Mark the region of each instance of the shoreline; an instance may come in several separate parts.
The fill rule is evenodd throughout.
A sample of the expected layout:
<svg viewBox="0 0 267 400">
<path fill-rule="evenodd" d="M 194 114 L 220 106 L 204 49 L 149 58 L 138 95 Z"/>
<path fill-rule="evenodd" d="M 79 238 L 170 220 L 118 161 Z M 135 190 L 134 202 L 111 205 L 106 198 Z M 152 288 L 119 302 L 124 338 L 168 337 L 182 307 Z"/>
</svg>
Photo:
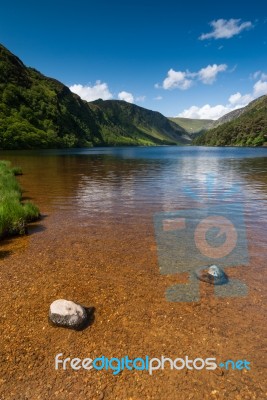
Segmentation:
<svg viewBox="0 0 267 400">
<path fill-rule="evenodd" d="M 41 217 L 39 209 L 31 201 L 23 201 L 22 193 L 23 192 L 16 178 L 16 176 L 22 175 L 22 170 L 18 167 L 11 167 L 11 162 L 0 160 L 0 188 L 1 192 L 0 203 L 0 240 L 13 236 L 23 235 L 27 233 L 28 227 L 28 223 L 39 220 Z"/>
<path fill-rule="evenodd" d="M 36 148 L 4 149 L 0 149 L 0 154 L 3 154 L 11 152 L 15 152 L 27 151 L 31 152 L 38 151 L 42 152 L 45 151 L 64 151 L 85 150 L 111 149 L 130 148 L 158 148 L 165 147 L 182 148 L 186 147 L 187 148 L 193 147 L 206 148 L 204 147 L 211 148 L 239 148 L 246 149 L 250 148 L 253 149 L 260 148 L 258 149 L 267 148 L 267 143 L 260 146 L 256 146 L 247 145 L 249 146 L 231 145 L 211 145 L 205 144 L 201 145 L 192 143 L 193 144 L 166 144 L 154 145 L 156 144 L 150 145 L 139 145 L 135 144 L 131 145 L 103 145 L 99 146 L 77 147 L 58 147 Z"/>
</svg>

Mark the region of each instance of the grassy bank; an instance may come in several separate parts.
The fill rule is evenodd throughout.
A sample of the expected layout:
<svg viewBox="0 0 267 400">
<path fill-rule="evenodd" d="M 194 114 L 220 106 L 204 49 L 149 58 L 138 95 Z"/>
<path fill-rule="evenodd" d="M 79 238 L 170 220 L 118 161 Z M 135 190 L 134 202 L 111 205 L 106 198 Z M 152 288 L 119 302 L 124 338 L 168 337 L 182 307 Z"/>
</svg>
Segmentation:
<svg viewBox="0 0 267 400">
<path fill-rule="evenodd" d="M 39 210 L 32 202 L 22 202 L 22 191 L 18 182 L 15 176 L 23 174 L 20 168 L 12 168 L 9 162 L 4 161 L 0 161 L 0 239 L 9 236 L 21 234 L 25 234 L 27 231 L 27 223 L 37 220 L 40 216 Z"/>
</svg>

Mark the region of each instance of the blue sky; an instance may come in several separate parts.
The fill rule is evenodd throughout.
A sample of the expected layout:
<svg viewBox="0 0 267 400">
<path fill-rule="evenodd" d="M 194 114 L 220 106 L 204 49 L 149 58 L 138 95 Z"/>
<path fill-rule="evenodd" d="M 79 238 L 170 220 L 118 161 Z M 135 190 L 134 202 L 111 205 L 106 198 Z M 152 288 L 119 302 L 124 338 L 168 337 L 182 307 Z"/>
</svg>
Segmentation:
<svg viewBox="0 0 267 400">
<path fill-rule="evenodd" d="M 26 65 L 34 67 L 46 75 L 54 77 L 70 87 L 84 98 L 90 100 L 100 97 L 126 100 L 147 108 L 159 111 L 168 116 L 181 116 L 216 119 L 224 113 L 246 104 L 254 98 L 267 92 L 267 3 L 263 0 L 255 0 L 251 2 L 226 0 L 222 2 L 208 1 L 187 1 L 183 2 L 168 0 L 158 2 L 149 0 L 120 1 L 60 0 L 10 1 L 1 3 L 0 24 L 0 42 L 21 58 Z"/>
</svg>

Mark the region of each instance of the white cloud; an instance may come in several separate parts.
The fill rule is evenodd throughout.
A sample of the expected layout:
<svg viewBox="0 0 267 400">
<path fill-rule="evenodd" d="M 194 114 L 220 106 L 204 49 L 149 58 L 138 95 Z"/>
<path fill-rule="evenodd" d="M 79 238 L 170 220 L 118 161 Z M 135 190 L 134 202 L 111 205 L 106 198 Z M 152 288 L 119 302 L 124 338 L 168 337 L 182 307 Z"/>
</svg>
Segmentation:
<svg viewBox="0 0 267 400">
<path fill-rule="evenodd" d="M 162 86 L 164 90 L 178 88 L 182 90 L 186 90 L 191 87 L 193 83 L 191 79 L 187 79 L 188 73 L 189 72 L 176 71 L 172 69 L 170 69 L 167 74 L 167 76 L 164 80 Z M 159 87 L 158 83 L 156 86 Z"/>
<path fill-rule="evenodd" d="M 213 64 L 201 69 L 197 72 L 191 72 L 187 70 L 185 71 L 176 71 L 172 69 L 169 70 L 166 77 L 161 85 L 157 83 L 154 88 L 162 88 L 166 90 L 171 90 L 177 88 L 182 90 L 186 90 L 190 88 L 194 83 L 194 79 L 198 79 L 204 84 L 212 84 L 216 79 L 218 73 L 227 70 L 227 64 Z"/>
<path fill-rule="evenodd" d="M 209 33 L 203 34 L 198 38 L 201 40 L 209 39 L 213 38 L 216 39 L 228 39 L 242 32 L 243 30 L 251 28 L 253 26 L 251 22 L 249 21 L 248 21 L 241 23 L 241 19 L 231 19 L 227 20 L 223 19 L 220 19 L 210 22 L 210 26 L 214 29 Z"/>
<path fill-rule="evenodd" d="M 225 71 L 227 69 L 227 65 L 226 64 L 222 64 L 218 65 L 216 64 L 212 64 L 214 65 L 209 65 L 205 68 L 202 68 L 198 73 L 198 78 L 205 84 L 212 84 L 216 79 L 218 73 L 221 72 Z"/>
<path fill-rule="evenodd" d="M 100 98 L 104 100 L 108 100 L 112 98 L 113 97 L 106 83 L 101 83 L 101 81 L 96 81 L 95 85 L 93 86 L 84 86 L 80 84 L 75 84 L 71 86 L 70 85 L 70 90 L 78 95 L 84 100 L 88 101 L 92 101 L 96 100 Z"/>
<path fill-rule="evenodd" d="M 227 113 L 245 106 L 252 101 L 258 97 L 262 95 L 267 94 L 267 75 L 260 72 L 260 74 L 257 73 L 256 76 L 261 75 L 261 79 L 254 84 L 252 93 L 245 94 L 243 95 L 239 92 L 232 94 L 228 99 L 228 103 L 225 105 L 218 104 L 220 105 L 211 106 L 210 103 L 200 107 L 194 105 L 180 113 L 178 117 L 190 118 L 205 119 L 217 119 L 221 117 Z"/>
<path fill-rule="evenodd" d="M 260 79 L 264 81 L 266 81 L 267 79 L 267 74 L 263 72 L 260 70 L 257 71 L 252 74 L 250 74 L 250 79 L 254 79 L 255 80 L 259 78 Z"/>
<path fill-rule="evenodd" d="M 186 109 L 177 116 L 180 117 L 198 119 L 217 119 L 219 118 L 230 111 L 230 109 L 225 106 L 221 105 L 212 106 L 208 104 L 205 105 L 201 107 L 193 106 L 189 107 L 191 108 Z"/>
<path fill-rule="evenodd" d="M 127 102 L 132 103 L 134 102 L 134 95 L 133 97 L 132 93 L 124 91 L 121 91 L 118 95 L 118 99 L 121 100 L 123 100 Z"/>
<path fill-rule="evenodd" d="M 238 106 L 238 108 L 239 108 L 246 105 L 255 98 L 250 94 L 241 95 L 241 93 L 239 92 L 236 93 L 230 96 L 228 100 L 230 105 L 233 106 Z"/>
<path fill-rule="evenodd" d="M 260 80 L 256 82 L 253 88 L 254 90 L 254 97 L 258 97 L 267 94 L 267 80 L 263 81 L 265 80 L 260 79 Z"/>
<path fill-rule="evenodd" d="M 153 98 L 155 99 L 153 100 L 159 101 L 163 99 L 163 97 L 161 96 L 157 96 Z"/>
<path fill-rule="evenodd" d="M 137 96 L 135 99 L 136 102 L 144 102 L 146 98 L 146 96 L 142 95 L 144 96 Z"/>
<path fill-rule="evenodd" d="M 261 71 L 259 70 L 257 71 L 253 74 L 251 76 L 252 79 L 256 79 L 261 75 Z"/>
</svg>

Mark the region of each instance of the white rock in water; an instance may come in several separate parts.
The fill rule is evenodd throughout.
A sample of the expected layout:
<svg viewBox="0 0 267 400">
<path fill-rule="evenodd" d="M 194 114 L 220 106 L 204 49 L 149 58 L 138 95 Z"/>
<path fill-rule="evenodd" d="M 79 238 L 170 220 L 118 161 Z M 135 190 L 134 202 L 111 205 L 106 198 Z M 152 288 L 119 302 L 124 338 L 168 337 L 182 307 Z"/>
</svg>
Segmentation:
<svg viewBox="0 0 267 400">
<path fill-rule="evenodd" d="M 82 327 L 86 322 L 88 318 L 87 312 L 85 308 L 78 304 L 64 299 L 60 299 L 55 301 L 50 305 L 49 316 L 50 319 L 53 324 L 58 326 L 70 328 L 74 329 L 78 329 Z"/>
<path fill-rule="evenodd" d="M 211 275 L 217 278 L 221 277 L 222 275 L 223 277 L 223 272 L 219 267 L 215 265 L 211 265 L 208 269 L 207 272 Z"/>
<path fill-rule="evenodd" d="M 212 284 L 216 285 L 220 285 L 225 284 L 228 282 L 228 278 L 223 269 L 215 265 L 211 265 L 211 266 L 202 267 L 197 269 L 195 272 L 195 274 L 199 280 Z"/>
</svg>

